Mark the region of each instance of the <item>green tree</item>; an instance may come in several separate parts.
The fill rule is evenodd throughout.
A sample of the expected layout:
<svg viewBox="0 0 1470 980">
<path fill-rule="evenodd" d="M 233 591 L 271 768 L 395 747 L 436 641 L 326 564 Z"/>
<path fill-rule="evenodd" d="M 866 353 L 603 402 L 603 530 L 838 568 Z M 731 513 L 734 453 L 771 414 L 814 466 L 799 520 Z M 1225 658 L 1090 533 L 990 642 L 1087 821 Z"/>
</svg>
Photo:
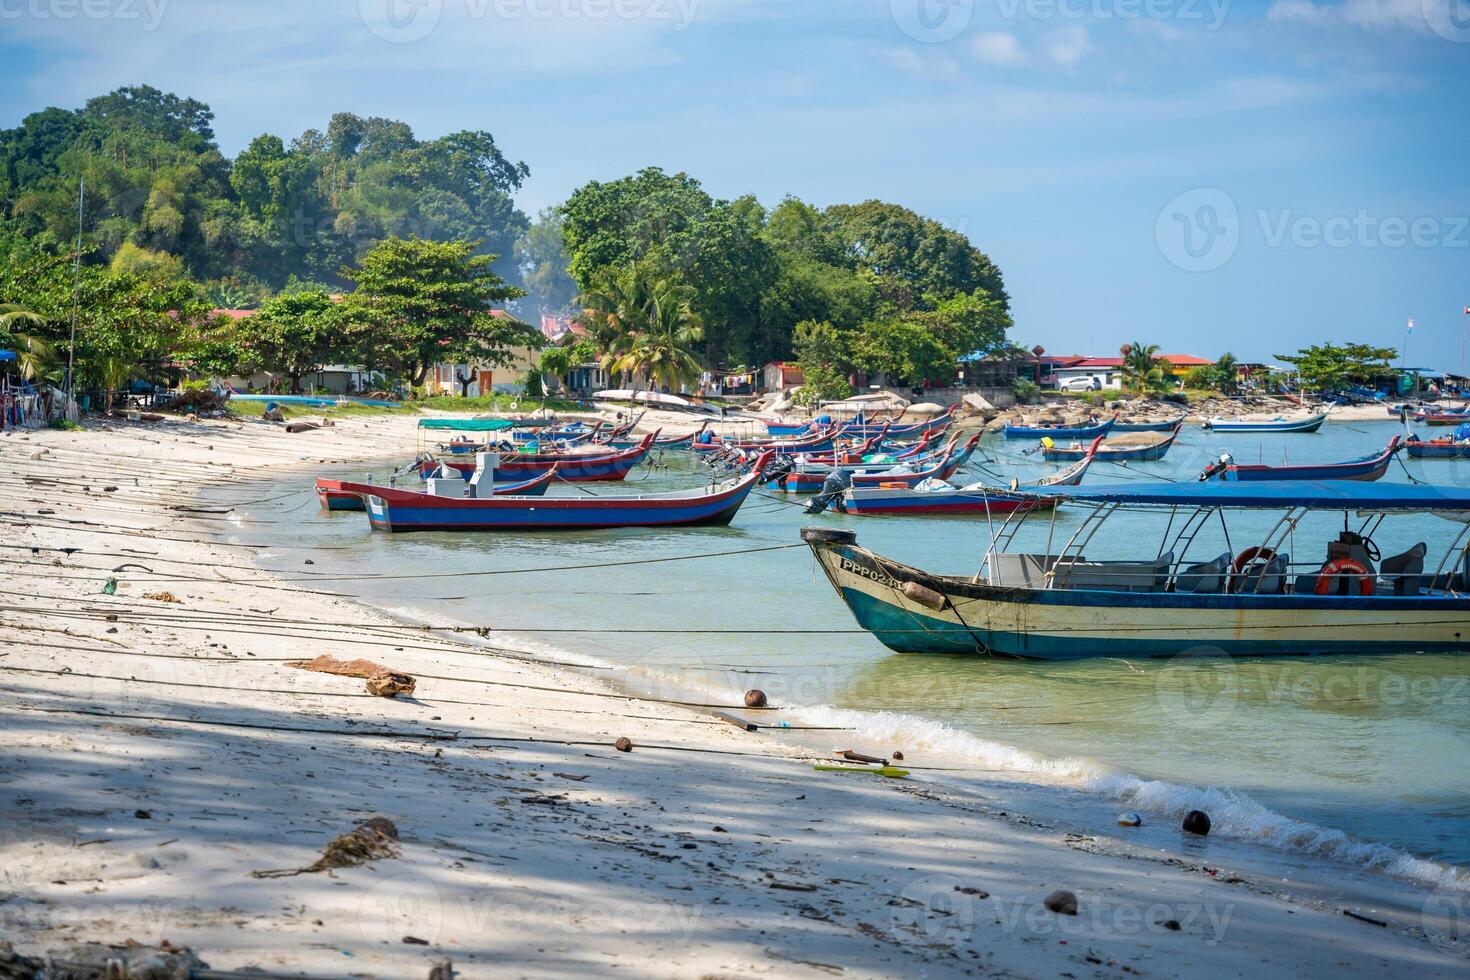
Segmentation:
<svg viewBox="0 0 1470 980">
<path fill-rule="evenodd" d="M 260 310 L 240 322 L 237 335 L 246 352 L 246 360 L 260 370 L 288 378 L 290 393 L 300 393 L 300 378 L 319 371 L 327 364 L 346 359 L 352 346 L 346 311 L 325 292 L 299 292 L 277 297 L 264 303 Z"/>
<path fill-rule="evenodd" d="M 1238 386 L 1238 361 L 1231 352 L 1225 351 L 1217 360 L 1213 368 L 1216 377 L 1215 386 L 1219 390 L 1228 394 L 1233 394 Z"/>
<path fill-rule="evenodd" d="M 793 401 L 799 405 L 814 406 L 823 401 L 846 398 L 852 394 L 852 389 L 842 369 L 847 361 L 846 344 L 842 335 L 830 322 L 807 320 L 797 324 L 794 331 L 794 345 L 803 376 L 803 384 L 793 396 Z"/>
<path fill-rule="evenodd" d="M 671 392 L 697 381 L 704 369 L 695 348 L 703 338 L 703 323 L 692 307 L 693 290 L 675 282 L 662 280 L 653 288 L 644 330 L 634 337 L 631 347 L 614 365 L 614 369 L 630 372 L 634 377 L 645 377 L 653 388 L 661 386 Z"/>
<path fill-rule="evenodd" d="M 1382 348 L 1360 343 L 1337 344 L 1326 342 L 1301 349 L 1294 355 L 1276 355 L 1277 359 L 1295 365 L 1301 385 L 1305 390 L 1321 392 L 1339 391 L 1354 385 L 1373 385 L 1397 376 L 1391 362 L 1398 356 L 1398 350 L 1391 348 Z"/>
<path fill-rule="evenodd" d="M 416 385 L 421 384 L 432 364 L 471 362 L 503 366 L 510 361 L 514 347 L 540 348 L 544 340 L 539 333 L 518 320 L 491 315 L 491 305 L 524 296 L 524 291 L 508 285 L 491 268 L 493 256 L 477 253 L 479 243 L 471 241 L 436 242 L 415 237 L 385 239 L 368 252 L 358 267 L 342 270 L 343 277 L 357 284 L 345 305 L 359 328 L 361 358 L 371 365 L 388 365 Z"/>
<path fill-rule="evenodd" d="M 932 332 L 921 325 L 898 317 L 867 324 L 853 335 L 850 342 L 851 357 L 854 364 L 867 373 L 884 375 L 889 384 L 904 382 L 915 385 L 927 381 L 945 385 L 953 380 L 958 355 Z"/>
<path fill-rule="evenodd" d="M 565 248 L 561 216 L 555 208 L 548 208 L 539 213 L 536 220 L 516 243 L 515 258 L 527 296 L 525 305 L 533 311 L 552 313 L 566 312 L 574 306 L 578 293 L 577 284 L 569 272 L 570 256 Z"/>
<path fill-rule="evenodd" d="M 1167 391 L 1172 385 L 1167 363 L 1158 358 L 1159 346 L 1134 342 L 1122 349 L 1123 358 L 1122 369 L 1124 389 L 1137 393 Z"/>
<path fill-rule="evenodd" d="M 615 365 L 631 351 L 637 338 L 649 329 L 649 311 L 653 303 L 655 283 L 647 266 L 632 262 L 626 268 L 602 270 L 594 285 L 579 297 L 583 310 L 582 321 L 588 328 L 602 368 L 609 371 L 616 370 Z"/>
</svg>

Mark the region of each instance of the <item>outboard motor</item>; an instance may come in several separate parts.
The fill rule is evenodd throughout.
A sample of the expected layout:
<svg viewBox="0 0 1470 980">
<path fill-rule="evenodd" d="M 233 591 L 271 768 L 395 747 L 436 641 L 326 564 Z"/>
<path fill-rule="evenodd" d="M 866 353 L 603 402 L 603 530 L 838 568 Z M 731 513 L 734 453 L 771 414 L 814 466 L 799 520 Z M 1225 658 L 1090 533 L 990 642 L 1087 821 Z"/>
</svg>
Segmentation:
<svg viewBox="0 0 1470 980">
<path fill-rule="evenodd" d="M 847 513 L 843 493 L 852 486 L 851 472 L 843 467 L 830 472 L 824 481 L 822 489 L 812 500 L 805 509 L 807 515 L 821 514 L 830 506 L 842 513 Z"/>
<path fill-rule="evenodd" d="M 795 468 L 795 461 L 788 455 L 779 455 L 769 463 L 763 476 L 763 480 L 771 485 L 779 486 L 784 483 L 785 479 Z"/>
<path fill-rule="evenodd" d="M 1198 479 L 1202 482 L 1208 481 L 1226 469 L 1233 463 L 1233 457 L 1229 454 L 1222 454 L 1219 459 L 1206 466 L 1200 475 Z"/>
</svg>

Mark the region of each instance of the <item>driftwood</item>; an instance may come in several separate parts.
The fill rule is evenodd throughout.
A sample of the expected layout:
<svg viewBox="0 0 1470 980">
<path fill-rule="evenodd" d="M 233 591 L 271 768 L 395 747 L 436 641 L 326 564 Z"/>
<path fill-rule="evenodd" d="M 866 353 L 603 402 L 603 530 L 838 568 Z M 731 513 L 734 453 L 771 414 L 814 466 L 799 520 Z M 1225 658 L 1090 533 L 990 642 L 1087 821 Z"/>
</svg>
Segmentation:
<svg viewBox="0 0 1470 980">
<path fill-rule="evenodd" d="M 713 716 L 728 724 L 747 732 L 753 732 L 758 730 L 758 726 L 735 716 L 721 711 L 714 711 Z"/>
<path fill-rule="evenodd" d="M 887 766 L 889 763 L 889 759 L 875 757 L 862 754 L 849 749 L 850 750 L 837 750 L 836 754 L 848 761 Z"/>
<path fill-rule="evenodd" d="M 322 655 L 310 661 L 288 662 L 288 667 L 343 676 L 366 678 L 368 691 L 376 696 L 387 697 L 412 694 L 416 687 L 416 680 L 410 675 L 364 659 L 343 661 L 328 655 Z"/>
</svg>

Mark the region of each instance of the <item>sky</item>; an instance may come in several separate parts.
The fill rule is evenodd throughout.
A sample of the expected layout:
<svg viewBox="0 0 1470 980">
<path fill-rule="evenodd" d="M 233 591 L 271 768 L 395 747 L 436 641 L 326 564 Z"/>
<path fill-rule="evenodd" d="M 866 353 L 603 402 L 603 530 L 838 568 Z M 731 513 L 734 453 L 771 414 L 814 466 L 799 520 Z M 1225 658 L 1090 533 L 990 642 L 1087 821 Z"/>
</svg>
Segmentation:
<svg viewBox="0 0 1470 980">
<path fill-rule="evenodd" d="M 1266 361 L 1309 343 L 1352 340 L 1403 348 L 1409 364 L 1458 370 L 1470 301 L 1470 0 L 450 0 L 0 0 L 0 128 L 46 106 L 72 107 L 122 85 L 147 83 L 211 105 L 221 146 L 231 156 L 263 132 L 290 138 L 342 111 L 404 119 L 424 139 L 463 129 L 491 131 L 504 152 L 532 169 L 518 202 L 529 214 L 559 202 L 586 180 L 616 178 L 650 165 L 691 173 L 719 198 L 754 192 L 769 207 L 791 194 L 820 205 L 878 199 L 900 203 L 965 233 L 1002 268 L 1012 301 L 1017 341 L 1056 353 L 1110 355 L 1126 342 L 1158 343 L 1165 351 Z"/>
</svg>

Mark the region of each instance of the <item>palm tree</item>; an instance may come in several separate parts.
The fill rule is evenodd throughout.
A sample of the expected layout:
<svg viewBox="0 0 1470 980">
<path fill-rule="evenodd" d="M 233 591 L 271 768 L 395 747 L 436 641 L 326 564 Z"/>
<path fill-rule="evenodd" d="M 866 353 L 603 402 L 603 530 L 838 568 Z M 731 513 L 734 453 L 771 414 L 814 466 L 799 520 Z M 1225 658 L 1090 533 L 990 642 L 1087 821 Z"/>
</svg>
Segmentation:
<svg viewBox="0 0 1470 980">
<path fill-rule="evenodd" d="M 630 353 L 637 337 L 648 331 L 649 311 L 653 304 L 653 284 L 647 270 L 634 263 L 627 270 L 605 277 L 578 298 L 584 310 L 582 319 L 591 332 L 603 370 L 627 370 L 615 368 L 616 364 Z"/>
<path fill-rule="evenodd" d="M 703 319 L 692 308 L 693 290 L 685 286 L 665 281 L 654 286 L 651 305 L 647 312 L 647 328 L 636 336 L 629 350 L 615 362 L 614 367 L 646 378 L 652 387 L 662 386 L 673 392 L 697 381 L 704 370 L 695 350 L 704 337 Z"/>
<path fill-rule="evenodd" d="M 31 310 L 18 304 L 0 304 L 0 331 L 11 333 L 16 349 L 18 370 L 22 378 L 32 381 L 43 380 L 57 383 L 60 379 L 57 373 L 59 366 L 55 348 L 36 334 L 16 332 L 14 328 L 19 324 L 42 326 L 45 322 L 45 318 Z"/>
<path fill-rule="evenodd" d="M 1232 353 L 1227 351 L 1218 358 L 1215 367 L 1218 387 L 1223 392 L 1230 394 L 1234 393 L 1237 383 L 1237 369 L 1238 361 Z"/>
<path fill-rule="evenodd" d="M 1167 362 L 1158 358 L 1159 345 L 1146 345 L 1136 342 L 1121 348 L 1124 385 L 1128 390 L 1137 393 L 1168 390 L 1170 386 Z"/>
</svg>

